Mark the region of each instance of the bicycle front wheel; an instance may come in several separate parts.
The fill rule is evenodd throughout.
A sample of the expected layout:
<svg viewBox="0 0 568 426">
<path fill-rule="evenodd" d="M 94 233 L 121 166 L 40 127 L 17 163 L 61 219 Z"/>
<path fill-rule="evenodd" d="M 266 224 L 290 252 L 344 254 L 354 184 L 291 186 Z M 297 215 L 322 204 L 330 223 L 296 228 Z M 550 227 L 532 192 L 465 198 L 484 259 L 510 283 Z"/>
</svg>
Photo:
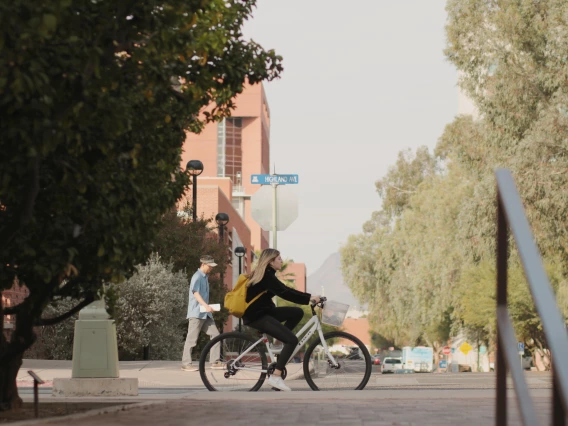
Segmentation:
<svg viewBox="0 0 568 426">
<path fill-rule="evenodd" d="M 266 349 L 261 343 L 254 347 L 256 340 L 247 334 L 236 332 L 228 332 L 214 338 L 207 344 L 202 352 L 199 362 L 199 371 L 204 385 L 211 391 L 257 391 L 262 385 L 266 377 L 262 370 L 266 371 L 267 365 Z M 209 364 L 209 359 L 212 363 L 216 360 L 211 358 L 211 352 L 215 353 L 213 348 L 219 344 L 220 364 Z M 249 350 L 245 355 L 239 356 Z"/>
<path fill-rule="evenodd" d="M 372 366 L 370 355 L 366 347 L 359 339 L 352 335 L 341 331 L 327 333 L 323 336 L 327 347 L 333 357 L 335 364 L 326 353 L 320 337 L 310 345 L 305 354 L 303 367 L 306 381 L 313 390 L 362 390 L 368 382 L 371 374 Z"/>
</svg>

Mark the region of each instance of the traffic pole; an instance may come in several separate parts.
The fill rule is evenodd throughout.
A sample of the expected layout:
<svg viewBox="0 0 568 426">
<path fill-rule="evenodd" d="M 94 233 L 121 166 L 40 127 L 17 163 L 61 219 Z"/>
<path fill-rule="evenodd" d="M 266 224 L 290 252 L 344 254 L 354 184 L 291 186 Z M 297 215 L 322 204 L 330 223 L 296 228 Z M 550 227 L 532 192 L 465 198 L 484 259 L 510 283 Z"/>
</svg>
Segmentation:
<svg viewBox="0 0 568 426">
<path fill-rule="evenodd" d="M 272 182 L 271 184 L 273 188 L 273 192 L 272 215 L 272 233 L 273 241 L 272 248 L 276 250 L 277 248 L 277 223 L 278 219 L 277 206 L 278 206 L 277 201 L 277 188 L 278 184 L 276 182 Z M 275 164 L 273 164 L 273 170 L 272 175 L 276 177 Z"/>
<path fill-rule="evenodd" d="M 278 208 L 277 199 L 277 190 L 278 184 L 275 182 L 272 183 L 273 191 L 272 216 L 272 231 L 273 241 L 272 248 L 277 250 L 277 225 L 278 219 L 277 206 Z M 275 306 L 278 306 L 278 297 L 276 296 L 274 300 L 275 302 Z M 275 166 L 273 164 L 273 171 L 272 175 L 276 177 Z"/>
<path fill-rule="evenodd" d="M 272 247 L 273 249 L 277 249 L 277 223 L 278 219 L 277 206 L 277 188 L 278 184 L 276 183 L 272 183 L 273 190 L 272 217 L 272 234 L 273 240 Z"/>
</svg>

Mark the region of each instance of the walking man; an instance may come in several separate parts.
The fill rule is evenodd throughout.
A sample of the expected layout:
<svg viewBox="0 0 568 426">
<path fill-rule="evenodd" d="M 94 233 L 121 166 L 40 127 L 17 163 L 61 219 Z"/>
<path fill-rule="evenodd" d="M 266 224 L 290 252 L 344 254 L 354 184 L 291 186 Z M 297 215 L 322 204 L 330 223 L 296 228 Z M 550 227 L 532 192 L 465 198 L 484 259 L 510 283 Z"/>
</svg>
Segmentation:
<svg viewBox="0 0 568 426">
<path fill-rule="evenodd" d="M 200 331 L 202 330 L 209 335 L 211 339 L 220 334 L 212 317 L 213 308 L 209 304 L 209 287 L 208 276 L 212 269 L 217 265 L 212 257 L 208 255 L 203 255 L 200 260 L 201 264 L 199 268 L 192 277 L 189 292 L 189 301 L 187 317 L 189 321 L 187 335 L 184 347 L 182 359 L 182 370 L 191 372 L 198 371 L 198 365 L 193 365 L 191 353 L 197 342 Z M 219 343 L 212 348 L 210 355 L 210 366 L 214 369 L 219 369 L 224 367 L 219 360 L 220 356 L 220 352 Z"/>
</svg>

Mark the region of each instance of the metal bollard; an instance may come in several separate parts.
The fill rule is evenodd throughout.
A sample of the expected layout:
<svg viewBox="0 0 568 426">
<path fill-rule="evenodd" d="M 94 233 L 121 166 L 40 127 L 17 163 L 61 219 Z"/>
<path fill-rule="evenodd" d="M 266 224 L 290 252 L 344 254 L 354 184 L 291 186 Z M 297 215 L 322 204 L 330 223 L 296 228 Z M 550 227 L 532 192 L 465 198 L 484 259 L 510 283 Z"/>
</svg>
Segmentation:
<svg viewBox="0 0 568 426">
<path fill-rule="evenodd" d="M 44 382 L 36 373 L 31 370 L 28 370 L 28 374 L 34 379 L 34 407 L 35 417 L 37 418 L 39 417 L 38 396 L 38 384 L 44 384 Z"/>
</svg>

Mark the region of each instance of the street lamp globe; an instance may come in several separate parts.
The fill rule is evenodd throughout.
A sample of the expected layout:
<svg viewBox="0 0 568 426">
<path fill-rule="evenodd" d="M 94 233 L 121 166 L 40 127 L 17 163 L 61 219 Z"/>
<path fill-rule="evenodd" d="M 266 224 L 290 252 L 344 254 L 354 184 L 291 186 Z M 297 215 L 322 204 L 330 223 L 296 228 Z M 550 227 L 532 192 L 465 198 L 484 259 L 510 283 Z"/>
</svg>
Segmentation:
<svg viewBox="0 0 568 426">
<path fill-rule="evenodd" d="M 187 168 L 188 173 L 194 176 L 198 176 L 203 172 L 204 168 L 203 163 L 199 160 L 190 160 L 187 164 L 186 170 Z"/>
<path fill-rule="evenodd" d="M 221 227 L 226 225 L 229 221 L 229 215 L 225 213 L 219 213 L 215 216 L 215 220 L 218 226 L 219 225 Z"/>
<path fill-rule="evenodd" d="M 236 247 L 234 251 L 235 255 L 240 258 L 244 256 L 246 253 L 246 248 L 241 246 L 237 247 Z"/>
</svg>

